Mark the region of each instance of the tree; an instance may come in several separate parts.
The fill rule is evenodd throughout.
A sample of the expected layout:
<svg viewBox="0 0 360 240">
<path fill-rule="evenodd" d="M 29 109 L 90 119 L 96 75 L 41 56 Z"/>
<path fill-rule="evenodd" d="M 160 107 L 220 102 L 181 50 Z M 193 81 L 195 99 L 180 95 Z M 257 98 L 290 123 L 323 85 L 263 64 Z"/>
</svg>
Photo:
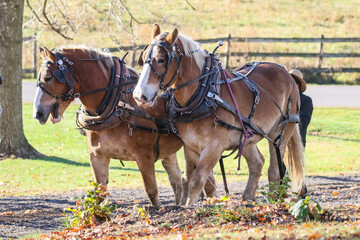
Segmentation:
<svg viewBox="0 0 360 240">
<path fill-rule="evenodd" d="M 11 156 L 18 157 L 28 157 L 41 156 L 41 154 L 32 147 L 28 142 L 23 132 L 22 109 L 22 30 L 24 3 L 24 0 L 0 0 L 0 71 L 4 82 L 0 88 L 0 100 L 3 107 L 3 112 L 0 118 L 0 158 L 6 158 Z"/>
</svg>

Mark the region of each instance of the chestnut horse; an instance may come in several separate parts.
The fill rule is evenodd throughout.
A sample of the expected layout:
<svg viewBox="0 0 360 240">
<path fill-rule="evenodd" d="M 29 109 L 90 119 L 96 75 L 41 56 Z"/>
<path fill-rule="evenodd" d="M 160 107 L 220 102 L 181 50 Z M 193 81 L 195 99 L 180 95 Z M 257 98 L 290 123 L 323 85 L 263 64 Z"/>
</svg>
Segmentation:
<svg viewBox="0 0 360 240">
<path fill-rule="evenodd" d="M 298 128 L 298 119 L 299 97 L 298 88 L 290 75 L 282 66 L 272 63 L 259 63 L 247 65 L 235 72 L 228 71 L 222 68 L 221 63 L 215 56 L 200 48 L 198 44 L 190 38 L 179 34 L 177 27 L 172 33 L 160 33 L 160 28 L 156 23 L 152 32 L 152 41 L 142 52 L 138 63 L 143 65 L 143 69 L 133 95 L 138 104 L 145 107 L 151 107 L 163 92 L 174 92 L 170 109 L 170 121 L 174 122 L 178 132 L 183 141 L 188 163 L 196 166 L 195 170 L 187 174 L 187 188 L 182 190 L 187 192 L 187 199 L 186 204 L 194 204 L 198 199 L 199 193 L 204 184 L 206 179 L 224 151 L 239 148 L 239 153 L 245 157 L 249 170 L 249 177 L 243 197 L 244 200 L 255 200 L 255 195 L 265 158 L 258 149 L 257 144 L 264 137 L 269 140 L 270 162 L 268 177 L 270 182 L 279 182 L 282 165 L 281 156 L 284 156 L 287 147 L 288 153 L 284 162 L 291 177 L 293 190 L 300 191 L 303 186 L 304 178 L 304 155 Z"/>
<path fill-rule="evenodd" d="M 46 48 L 40 48 L 40 55 L 44 60 L 39 73 L 38 86 L 34 102 L 33 116 L 41 124 L 45 124 L 51 114 L 50 120 L 53 124 L 60 121 L 64 112 L 72 101 L 78 96 L 82 104 L 82 109 L 78 116 L 78 125 L 84 128 L 88 141 L 90 163 L 95 176 L 96 182 L 106 185 L 109 179 L 109 166 L 110 158 L 136 162 L 142 175 L 146 193 L 153 205 L 160 205 L 155 175 L 155 161 L 160 158 L 164 167 L 168 174 L 170 182 L 175 194 L 175 203 L 179 204 L 181 196 L 181 172 L 176 157 L 176 153 L 183 145 L 182 141 L 175 135 L 160 129 L 158 125 L 165 116 L 165 102 L 160 97 L 153 107 L 145 110 L 138 107 L 132 97 L 132 91 L 138 76 L 135 71 L 125 66 L 124 62 L 114 58 L 110 54 L 96 49 L 81 47 L 67 47 L 51 51 Z M 117 93 L 121 98 L 113 98 Z M 104 112 L 108 112 L 106 116 L 102 116 Z"/>
</svg>

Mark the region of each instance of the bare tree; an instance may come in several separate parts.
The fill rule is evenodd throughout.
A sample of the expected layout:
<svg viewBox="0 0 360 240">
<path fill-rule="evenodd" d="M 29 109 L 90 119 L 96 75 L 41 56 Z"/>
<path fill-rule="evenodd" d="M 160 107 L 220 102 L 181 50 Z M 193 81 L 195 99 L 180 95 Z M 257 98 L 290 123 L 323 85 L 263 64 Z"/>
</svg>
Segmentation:
<svg viewBox="0 0 360 240">
<path fill-rule="evenodd" d="M 11 156 L 28 158 L 41 155 L 29 144 L 23 132 L 22 109 L 22 30 L 24 3 L 24 0 L 0 0 L 0 71 L 3 79 L 3 83 L 0 88 L 0 100 L 3 107 L 3 112 L 0 118 L 0 158 L 6 158 Z"/>
</svg>

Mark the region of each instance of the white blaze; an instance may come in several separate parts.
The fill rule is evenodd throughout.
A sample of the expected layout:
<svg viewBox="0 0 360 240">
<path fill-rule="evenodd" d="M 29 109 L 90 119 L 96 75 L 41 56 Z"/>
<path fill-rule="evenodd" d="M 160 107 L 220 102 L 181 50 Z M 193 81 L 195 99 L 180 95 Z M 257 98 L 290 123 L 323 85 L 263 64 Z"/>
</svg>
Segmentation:
<svg viewBox="0 0 360 240">
<path fill-rule="evenodd" d="M 36 114 L 39 106 L 40 104 L 40 100 L 43 94 L 43 92 L 40 87 L 37 87 L 36 92 L 35 99 L 34 97 L 33 110 L 33 118 L 36 118 Z"/>
<path fill-rule="evenodd" d="M 149 84 L 148 82 L 151 71 L 151 68 L 149 64 L 145 64 L 141 73 L 138 83 L 135 88 L 134 91 L 134 98 L 137 99 L 141 99 L 142 96 L 144 96 L 149 100 L 151 101 L 154 97 L 159 88 L 159 84 L 157 83 L 153 84 Z"/>
</svg>

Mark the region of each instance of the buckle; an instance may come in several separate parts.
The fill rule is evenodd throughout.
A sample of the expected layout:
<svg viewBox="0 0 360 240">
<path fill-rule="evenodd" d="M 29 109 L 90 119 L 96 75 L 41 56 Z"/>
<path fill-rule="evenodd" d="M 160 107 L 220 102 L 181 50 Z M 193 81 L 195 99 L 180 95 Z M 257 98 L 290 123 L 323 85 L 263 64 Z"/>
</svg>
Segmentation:
<svg viewBox="0 0 360 240">
<path fill-rule="evenodd" d="M 79 93 L 75 93 L 73 96 L 73 98 L 78 98 L 82 95 Z"/>
</svg>

